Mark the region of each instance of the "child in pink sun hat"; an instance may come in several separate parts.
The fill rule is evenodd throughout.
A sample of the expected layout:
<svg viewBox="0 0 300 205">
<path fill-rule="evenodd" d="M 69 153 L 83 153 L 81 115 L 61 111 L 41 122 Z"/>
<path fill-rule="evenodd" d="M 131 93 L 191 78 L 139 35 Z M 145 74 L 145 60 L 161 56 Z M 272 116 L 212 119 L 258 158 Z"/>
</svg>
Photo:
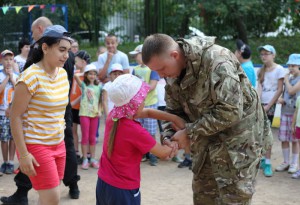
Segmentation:
<svg viewBox="0 0 300 205">
<path fill-rule="evenodd" d="M 185 123 L 182 119 L 175 115 L 148 108 L 144 108 L 144 101 L 150 88 L 147 84 L 137 77 L 130 74 L 124 74 L 115 79 L 109 89 L 108 95 L 114 104 L 114 107 L 107 117 L 104 138 L 102 155 L 100 159 L 100 167 L 98 171 L 98 179 L 96 191 L 96 195 L 97 205 L 120 204 L 128 205 L 135 204 L 140 204 L 141 199 L 139 191 L 140 183 L 140 163 L 143 156 L 146 152 L 151 152 L 162 159 L 172 157 L 177 153 L 178 146 L 175 142 L 168 146 L 157 143 L 147 131 L 135 119 L 140 118 L 154 118 L 173 122 L 175 129 L 184 129 Z"/>
</svg>

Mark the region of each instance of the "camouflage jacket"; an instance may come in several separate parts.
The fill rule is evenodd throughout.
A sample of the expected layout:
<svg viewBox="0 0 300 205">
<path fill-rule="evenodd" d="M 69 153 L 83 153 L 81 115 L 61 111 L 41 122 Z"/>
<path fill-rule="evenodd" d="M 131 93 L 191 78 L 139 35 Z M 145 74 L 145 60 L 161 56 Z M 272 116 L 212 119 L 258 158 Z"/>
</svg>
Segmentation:
<svg viewBox="0 0 300 205">
<path fill-rule="evenodd" d="M 193 156 L 193 169 L 194 173 L 200 171 L 207 153 L 211 159 L 214 155 L 213 151 L 217 153 L 219 144 L 225 145 L 231 159 L 235 168 L 239 169 L 242 167 L 253 166 L 253 163 L 257 164 L 264 148 L 269 147 L 272 143 L 272 136 L 270 125 L 259 101 L 257 93 L 250 83 L 234 54 L 225 48 L 214 44 L 215 37 L 194 37 L 190 39 L 178 39 L 177 42 L 183 50 L 186 59 L 187 65 L 184 76 L 180 79 L 167 79 L 166 92 L 166 111 L 177 115 L 186 120 L 186 127 L 188 135 L 191 140 L 191 148 Z M 164 122 L 164 136 L 171 136 L 175 133 L 168 122 Z"/>
</svg>

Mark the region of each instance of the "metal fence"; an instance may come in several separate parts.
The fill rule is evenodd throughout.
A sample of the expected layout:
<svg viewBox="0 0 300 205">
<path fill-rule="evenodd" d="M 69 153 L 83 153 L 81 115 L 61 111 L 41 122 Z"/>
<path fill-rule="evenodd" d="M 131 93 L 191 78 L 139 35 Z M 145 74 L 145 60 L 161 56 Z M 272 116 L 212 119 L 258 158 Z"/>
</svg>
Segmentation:
<svg viewBox="0 0 300 205">
<path fill-rule="evenodd" d="M 12 50 L 16 54 L 18 54 L 18 43 L 22 38 L 26 38 L 31 41 L 31 25 L 33 20 L 41 16 L 46 16 L 50 18 L 53 23 L 58 24 L 65 25 L 63 26 L 68 27 L 67 10 L 68 12 L 67 6 L 62 4 L 63 5 L 36 5 L 28 6 L 30 5 L 22 6 L 1 7 L 2 13 L 0 10 L 0 23 L 1 27 L 0 34 L 0 51 L 5 50 L 3 49 L 8 49 Z"/>
<path fill-rule="evenodd" d="M 47 16 L 55 24 L 59 24 L 64 25 L 67 29 L 73 33 L 75 37 L 82 41 L 88 42 L 92 40 L 92 36 L 97 42 L 102 41 L 107 33 L 115 33 L 123 42 L 142 41 L 144 37 L 150 34 L 160 32 L 165 32 L 166 24 L 171 24 L 167 27 L 178 28 L 171 23 L 165 22 L 168 17 L 168 10 L 166 5 L 182 3 L 180 0 L 87 0 L 83 1 L 79 1 L 83 6 L 87 6 L 88 15 L 93 15 L 88 29 L 80 15 L 80 11 L 74 9 L 74 1 L 66 1 L 70 4 L 40 5 L 34 5 L 31 9 L 30 5 L 17 7 L 15 6 L 8 7 L 6 11 L 1 7 L 3 12 L 0 11 L 0 24 L 2 29 L 0 31 L 0 50 L 6 49 L 10 49 L 17 53 L 18 41 L 24 37 L 31 40 L 31 25 L 33 20 L 41 16 Z M 100 31 L 99 36 L 95 35 L 96 31 Z M 173 15 L 178 16 L 175 10 Z M 74 18 L 74 12 L 77 16 Z"/>
</svg>

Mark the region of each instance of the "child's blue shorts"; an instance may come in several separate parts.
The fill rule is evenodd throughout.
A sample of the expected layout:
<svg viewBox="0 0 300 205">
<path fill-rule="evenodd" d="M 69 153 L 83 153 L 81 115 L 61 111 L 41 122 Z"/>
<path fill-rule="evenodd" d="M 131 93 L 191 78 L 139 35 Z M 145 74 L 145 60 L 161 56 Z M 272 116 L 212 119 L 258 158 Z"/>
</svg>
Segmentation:
<svg viewBox="0 0 300 205">
<path fill-rule="evenodd" d="M 99 178 L 98 179 L 96 190 L 96 205 L 140 205 L 141 203 L 141 195 L 139 189 L 128 190 L 115 187 L 108 184 Z"/>
</svg>

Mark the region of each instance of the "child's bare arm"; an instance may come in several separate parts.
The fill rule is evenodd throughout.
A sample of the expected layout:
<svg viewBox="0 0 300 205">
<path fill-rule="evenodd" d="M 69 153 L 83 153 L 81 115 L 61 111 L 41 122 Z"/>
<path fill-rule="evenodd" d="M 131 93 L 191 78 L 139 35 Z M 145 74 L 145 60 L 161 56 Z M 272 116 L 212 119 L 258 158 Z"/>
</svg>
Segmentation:
<svg viewBox="0 0 300 205">
<path fill-rule="evenodd" d="M 108 116 L 108 98 L 107 91 L 105 90 L 103 90 L 102 95 L 102 102 L 105 116 Z"/>
<path fill-rule="evenodd" d="M 154 147 L 150 150 L 150 152 L 161 159 L 166 159 L 174 157 L 177 153 L 178 149 L 178 145 L 176 146 L 170 147 L 166 145 L 162 145 L 158 143 L 156 143 Z"/>
<path fill-rule="evenodd" d="M 80 76 L 84 76 L 83 75 L 82 73 L 76 73 L 74 76 L 75 79 L 78 85 L 81 86 L 82 82 L 80 78 Z"/>
<path fill-rule="evenodd" d="M 148 108 L 144 108 L 141 114 L 136 117 L 139 118 L 151 118 L 161 120 L 170 121 L 168 122 L 173 122 L 175 126 L 175 130 L 185 129 L 185 121 L 181 118 L 176 115 L 172 114 L 162 111 L 154 109 Z"/>
<path fill-rule="evenodd" d="M 294 114 L 293 113 L 292 126 L 292 133 L 295 135 L 296 122 L 297 118 L 298 108 L 296 108 Z"/>
<path fill-rule="evenodd" d="M 99 98 L 98 109 L 98 113 L 99 117 L 101 117 L 102 111 L 102 94 L 100 94 Z"/>
</svg>

